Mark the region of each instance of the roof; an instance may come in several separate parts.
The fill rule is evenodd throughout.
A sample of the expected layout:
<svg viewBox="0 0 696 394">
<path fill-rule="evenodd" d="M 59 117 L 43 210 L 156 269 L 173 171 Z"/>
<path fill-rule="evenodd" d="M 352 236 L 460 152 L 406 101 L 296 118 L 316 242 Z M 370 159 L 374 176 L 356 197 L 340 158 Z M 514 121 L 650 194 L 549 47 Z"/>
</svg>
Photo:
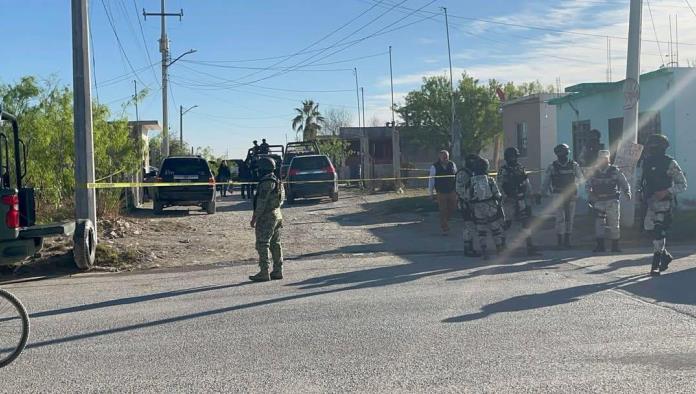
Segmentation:
<svg viewBox="0 0 696 394">
<path fill-rule="evenodd" d="M 140 121 L 128 121 L 128 126 L 130 127 L 134 127 L 138 126 L 140 127 L 141 131 L 151 131 L 156 130 L 161 131 L 161 128 L 162 129 L 157 120 L 144 120 Z"/>
<path fill-rule="evenodd" d="M 540 103 L 547 100 L 552 97 L 556 97 L 556 94 L 546 93 L 538 93 L 534 94 L 509 100 L 503 103 L 502 107 L 506 107 L 525 103 L 534 102 L 538 102 Z"/>
<path fill-rule="evenodd" d="M 625 78 L 624 80 L 613 82 L 591 82 L 578 84 L 566 87 L 565 91 L 567 95 L 549 100 L 549 104 L 558 105 L 569 102 L 576 99 L 615 90 L 622 90 L 625 82 Z M 640 80 L 643 81 L 672 75 L 674 72 L 674 68 L 660 68 L 660 69 L 640 75 Z"/>
</svg>

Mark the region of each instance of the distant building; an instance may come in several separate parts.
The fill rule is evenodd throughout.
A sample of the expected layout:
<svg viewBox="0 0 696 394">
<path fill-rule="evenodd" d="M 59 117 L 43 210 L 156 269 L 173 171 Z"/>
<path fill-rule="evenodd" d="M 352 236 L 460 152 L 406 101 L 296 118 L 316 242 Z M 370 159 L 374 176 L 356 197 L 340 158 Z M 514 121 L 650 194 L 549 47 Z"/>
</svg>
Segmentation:
<svg viewBox="0 0 696 394">
<path fill-rule="evenodd" d="M 644 143 L 650 134 L 662 133 L 670 139 L 671 146 L 668 151 L 680 164 L 687 175 L 696 173 L 696 157 L 693 153 L 696 148 L 696 68 L 663 68 L 640 76 L 639 126 L 638 143 Z M 614 153 L 623 133 L 623 117 L 625 97 L 623 91 L 624 81 L 609 83 L 583 83 L 566 88 L 567 95 L 550 100 L 550 104 L 555 105 L 557 109 L 557 141 L 571 145 L 573 157 L 579 162 L 592 136 L 592 129 L 600 132 L 600 142 Z M 696 188 L 691 186 L 685 195 L 680 199 L 685 205 L 696 206 Z"/>
<path fill-rule="evenodd" d="M 543 175 L 540 171 L 546 168 L 555 158 L 553 148 L 557 145 L 556 134 L 556 107 L 547 103 L 558 95 L 548 94 L 536 94 L 508 101 L 504 103 L 502 111 L 504 138 L 504 146 L 503 150 L 509 147 L 516 147 L 520 153 L 520 163 L 533 172 L 530 176 L 530 180 L 535 191 L 540 190 Z"/>
<path fill-rule="evenodd" d="M 150 171 L 150 165 L 149 138 L 148 133 L 151 131 L 161 131 L 161 127 L 157 120 L 144 120 L 142 121 L 129 121 L 128 126 L 130 129 L 131 138 L 135 141 L 135 146 L 141 149 L 140 171 L 131 177 L 131 182 L 143 182 L 146 173 Z M 140 207 L 144 201 L 145 197 L 145 192 L 144 188 L 131 188 L 132 201 L 130 201 L 130 205 L 134 207 Z"/>
</svg>

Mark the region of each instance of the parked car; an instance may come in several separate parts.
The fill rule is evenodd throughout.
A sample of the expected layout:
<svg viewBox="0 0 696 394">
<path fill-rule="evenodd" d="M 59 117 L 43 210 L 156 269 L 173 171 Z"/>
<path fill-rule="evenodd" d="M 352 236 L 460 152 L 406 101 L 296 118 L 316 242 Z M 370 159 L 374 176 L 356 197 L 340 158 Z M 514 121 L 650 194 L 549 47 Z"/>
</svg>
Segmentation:
<svg viewBox="0 0 696 394">
<path fill-rule="evenodd" d="M 311 155 L 317 155 L 321 154 L 319 147 L 315 141 L 302 141 L 298 142 L 291 142 L 286 145 L 282 164 L 280 168 L 280 174 L 281 178 L 285 178 L 287 176 L 288 170 L 290 163 L 294 157 L 298 156 Z"/>
<path fill-rule="evenodd" d="M 209 215 L 216 212 L 214 176 L 206 160 L 198 156 L 170 156 L 164 160 L 160 168 L 160 172 L 157 182 L 182 184 L 179 186 L 164 186 L 154 187 L 154 193 L 153 204 L 155 213 L 160 214 L 165 207 L 178 206 L 201 206 Z M 202 181 L 209 185 L 187 185 L 187 183 L 201 183 Z"/>
<path fill-rule="evenodd" d="M 327 155 L 310 155 L 306 156 L 297 156 L 292 159 L 288 168 L 286 197 L 288 202 L 291 203 L 297 198 L 330 197 L 333 202 L 338 201 L 338 176 L 334 167 Z"/>
</svg>

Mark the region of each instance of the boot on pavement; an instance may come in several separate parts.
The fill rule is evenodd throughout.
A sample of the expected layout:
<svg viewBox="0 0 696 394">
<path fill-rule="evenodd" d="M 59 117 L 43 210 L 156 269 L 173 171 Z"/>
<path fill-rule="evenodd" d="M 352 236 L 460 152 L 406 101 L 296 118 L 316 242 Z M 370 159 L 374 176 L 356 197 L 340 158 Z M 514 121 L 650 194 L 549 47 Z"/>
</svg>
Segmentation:
<svg viewBox="0 0 696 394">
<path fill-rule="evenodd" d="M 622 253 L 622 251 L 620 247 L 619 246 L 619 240 L 612 240 L 612 246 L 611 251 L 614 253 Z"/>
<path fill-rule="evenodd" d="M 605 245 L 605 240 L 602 238 L 597 238 L 596 241 L 596 246 L 593 250 L 594 253 L 602 253 L 606 252 Z"/>
<path fill-rule="evenodd" d="M 283 276 L 282 265 L 274 265 L 274 267 L 271 273 L 270 274 L 270 279 L 273 280 L 279 280 L 283 279 Z"/>
<path fill-rule="evenodd" d="M 464 256 L 469 257 L 479 257 L 482 255 L 474 249 L 473 242 L 465 242 L 464 251 Z"/>
<path fill-rule="evenodd" d="M 659 252 L 655 252 L 653 258 L 650 274 L 652 276 L 659 276 L 660 274 L 660 265 L 662 254 Z"/>
<path fill-rule="evenodd" d="M 269 273 L 267 268 L 265 269 L 261 269 L 260 272 L 255 275 L 251 276 L 249 276 L 249 279 L 253 282 L 266 282 L 271 280 Z"/>
<path fill-rule="evenodd" d="M 661 255 L 660 259 L 660 263 L 659 270 L 661 272 L 668 270 L 669 265 L 673 260 L 673 256 L 666 250 L 664 250 Z"/>
</svg>

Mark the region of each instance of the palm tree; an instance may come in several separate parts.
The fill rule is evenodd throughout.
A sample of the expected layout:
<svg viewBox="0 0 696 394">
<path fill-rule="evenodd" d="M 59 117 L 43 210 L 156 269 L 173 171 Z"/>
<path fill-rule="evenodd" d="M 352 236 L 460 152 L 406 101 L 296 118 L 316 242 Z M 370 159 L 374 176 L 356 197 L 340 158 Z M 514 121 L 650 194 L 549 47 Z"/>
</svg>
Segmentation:
<svg viewBox="0 0 696 394">
<path fill-rule="evenodd" d="M 302 133 L 303 140 L 315 140 L 325 120 L 319 111 L 319 104 L 310 99 L 302 101 L 302 108 L 294 108 L 297 114 L 292 121 L 292 127 L 298 134 Z"/>
</svg>

